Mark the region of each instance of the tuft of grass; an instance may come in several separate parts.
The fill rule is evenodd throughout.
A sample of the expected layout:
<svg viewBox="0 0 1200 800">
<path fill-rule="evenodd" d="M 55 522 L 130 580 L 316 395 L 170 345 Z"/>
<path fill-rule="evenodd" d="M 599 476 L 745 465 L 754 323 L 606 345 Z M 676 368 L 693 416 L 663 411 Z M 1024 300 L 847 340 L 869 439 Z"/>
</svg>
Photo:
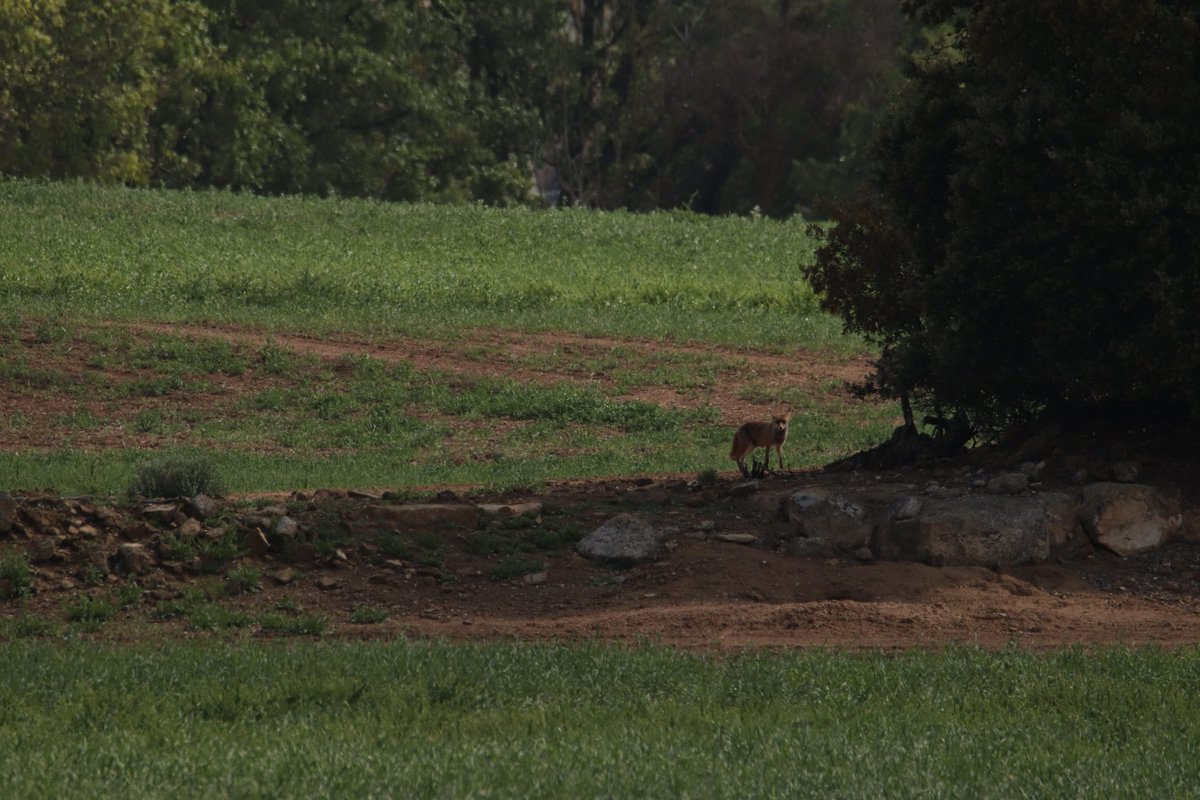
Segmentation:
<svg viewBox="0 0 1200 800">
<path fill-rule="evenodd" d="M 191 497 L 200 494 L 220 496 L 225 490 L 212 461 L 203 455 L 169 455 L 140 462 L 136 467 L 134 476 L 129 485 L 128 495 L 152 498 Z"/>
<path fill-rule="evenodd" d="M 355 609 L 350 616 L 350 622 L 357 624 L 374 624 L 383 622 L 388 619 L 389 613 L 384 609 L 368 606 L 362 606 Z"/>
<path fill-rule="evenodd" d="M 310 612 L 301 612 L 297 614 L 285 614 L 268 612 L 261 615 L 258 619 L 259 628 L 265 633 L 277 635 L 320 636 L 329 632 L 330 626 L 328 618 L 322 614 Z"/>
<path fill-rule="evenodd" d="M 545 564 L 540 561 L 533 560 L 510 556 L 503 559 L 488 569 L 485 574 L 490 580 L 500 582 L 518 578 L 541 571 L 545 568 Z"/>
<path fill-rule="evenodd" d="M 118 604 L 108 597 L 99 596 L 95 597 L 85 595 L 66 607 L 66 618 L 69 622 L 80 623 L 88 629 L 95 629 L 115 616 L 118 610 Z"/>
<path fill-rule="evenodd" d="M 240 565 L 230 569 L 226 573 L 226 590 L 228 594 L 235 595 L 246 593 L 254 593 L 261 592 L 263 587 L 261 569 L 247 565 Z"/>
</svg>

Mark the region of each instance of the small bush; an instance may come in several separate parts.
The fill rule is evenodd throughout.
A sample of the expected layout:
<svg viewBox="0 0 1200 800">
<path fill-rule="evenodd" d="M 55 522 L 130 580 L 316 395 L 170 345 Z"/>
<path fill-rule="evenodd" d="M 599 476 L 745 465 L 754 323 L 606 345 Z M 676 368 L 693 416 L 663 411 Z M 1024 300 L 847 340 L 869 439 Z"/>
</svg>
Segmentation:
<svg viewBox="0 0 1200 800">
<path fill-rule="evenodd" d="M 202 456 L 167 456 L 138 463 L 128 491 L 131 496 L 152 497 L 190 497 L 200 494 L 219 496 L 224 493 L 224 485 L 219 479 L 210 460 Z"/>
<path fill-rule="evenodd" d="M 34 586 L 32 573 L 30 569 L 28 558 L 25 554 L 8 554 L 0 558 L 0 600 L 5 600 L 26 597 L 33 593 Z"/>
<path fill-rule="evenodd" d="M 94 627 L 111 619 L 117 613 L 117 606 L 108 598 L 83 596 L 78 602 L 67 608 L 66 617 L 68 621 L 81 623 Z"/>
</svg>

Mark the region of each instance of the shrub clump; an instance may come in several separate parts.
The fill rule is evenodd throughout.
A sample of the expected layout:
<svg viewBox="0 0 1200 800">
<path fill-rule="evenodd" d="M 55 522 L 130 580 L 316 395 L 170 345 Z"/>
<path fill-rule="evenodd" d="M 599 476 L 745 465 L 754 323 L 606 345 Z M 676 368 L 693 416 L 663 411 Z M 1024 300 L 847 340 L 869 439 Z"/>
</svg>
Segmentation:
<svg viewBox="0 0 1200 800">
<path fill-rule="evenodd" d="M 128 490 L 131 496 L 152 497 L 191 497 L 201 494 L 219 496 L 224 493 L 225 488 L 210 460 L 202 456 L 180 456 L 176 455 L 151 459 L 138 464 Z"/>
</svg>

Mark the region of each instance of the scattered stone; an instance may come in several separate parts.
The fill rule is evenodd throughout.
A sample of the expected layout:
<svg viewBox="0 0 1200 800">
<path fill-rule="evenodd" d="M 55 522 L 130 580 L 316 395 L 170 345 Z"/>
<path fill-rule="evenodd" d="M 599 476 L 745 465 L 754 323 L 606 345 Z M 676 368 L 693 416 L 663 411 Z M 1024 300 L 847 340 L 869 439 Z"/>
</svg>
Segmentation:
<svg viewBox="0 0 1200 800">
<path fill-rule="evenodd" d="M 315 584 L 317 588 L 323 591 L 330 591 L 336 589 L 340 586 L 340 582 L 338 579 L 328 576 L 323 576 L 316 581 Z"/>
<path fill-rule="evenodd" d="M 964 490 L 956 487 L 946 487 L 939 485 L 934 485 L 927 488 L 926 493 L 929 496 L 938 499 L 950 499 L 960 497 L 964 494 Z"/>
<path fill-rule="evenodd" d="M 175 530 L 178 536 L 190 538 L 199 535 L 203 529 L 203 524 L 198 518 L 190 517 Z"/>
<path fill-rule="evenodd" d="M 988 481 L 986 491 L 991 494 L 998 495 L 1016 495 L 1025 492 L 1029 487 L 1029 477 L 1019 472 L 1000 474 Z"/>
<path fill-rule="evenodd" d="M 64 576 L 59 582 L 59 589 L 63 591 L 71 591 L 77 589 L 79 585 L 77 581 L 69 577 Z"/>
<path fill-rule="evenodd" d="M 383 498 L 381 494 L 367 491 L 351 489 L 347 491 L 347 497 L 354 499 L 361 499 L 377 501 Z"/>
<path fill-rule="evenodd" d="M 651 560 L 659 554 L 664 535 L 639 517 L 629 514 L 621 514 L 609 520 L 583 538 L 576 546 L 576 551 L 586 558 L 620 564 L 629 565 Z"/>
<path fill-rule="evenodd" d="M 148 572 L 153 566 L 153 557 L 145 545 L 138 543 L 127 542 L 121 544 L 117 549 L 117 557 L 125 572 L 130 575 L 142 575 Z"/>
<path fill-rule="evenodd" d="M 714 531 L 717 527 L 717 523 L 712 520 L 702 520 L 695 523 L 694 529 L 703 532 L 709 532 Z"/>
<path fill-rule="evenodd" d="M 759 540 L 755 535 L 747 533 L 722 533 L 716 535 L 715 538 L 721 541 L 738 544 L 747 545 L 756 544 Z"/>
<path fill-rule="evenodd" d="M 863 563 L 871 563 L 874 559 L 874 553 L 869 547 L 865 546 L 856 550 L 854 554 L 857 560 Z"/>
<path fill-rule="evenodd" d="M 1167 541 L 1182 528 L 1183 514 L 1152 487 L 1143 485 L 1103 482 L 1090 485 L 1084 489 L 1080 512 L 1080 519 L 1085 530 L 1095 543 L 1123 556 L 1127 556 L 1157 547 Z"/>
<path fill-rule="evenodd" d="M 522 577 L 522 582 L 528 585 L 537 585 L 545 583 L 548 579 L 548 574 L 544 571 L 540 571 L 527 574 Z"/>
</svg>

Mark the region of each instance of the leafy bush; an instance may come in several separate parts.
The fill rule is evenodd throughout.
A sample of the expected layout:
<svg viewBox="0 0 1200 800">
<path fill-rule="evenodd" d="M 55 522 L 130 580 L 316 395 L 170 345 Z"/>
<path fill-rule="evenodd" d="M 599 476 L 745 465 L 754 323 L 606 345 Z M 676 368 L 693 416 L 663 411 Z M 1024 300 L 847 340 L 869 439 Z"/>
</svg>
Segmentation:
<svg viewBox="0 0 1200 800">
<path fill-rule="evenodd" d="M 225 490 L 212 463 L 205 457 L 198 455 L 170 455 L 144 461 L 138 464 L 128 490 L 129 495 L 152 498 L 171 497 L 190 497 L 200 494 L 220 496 Z"/>
</svg>

